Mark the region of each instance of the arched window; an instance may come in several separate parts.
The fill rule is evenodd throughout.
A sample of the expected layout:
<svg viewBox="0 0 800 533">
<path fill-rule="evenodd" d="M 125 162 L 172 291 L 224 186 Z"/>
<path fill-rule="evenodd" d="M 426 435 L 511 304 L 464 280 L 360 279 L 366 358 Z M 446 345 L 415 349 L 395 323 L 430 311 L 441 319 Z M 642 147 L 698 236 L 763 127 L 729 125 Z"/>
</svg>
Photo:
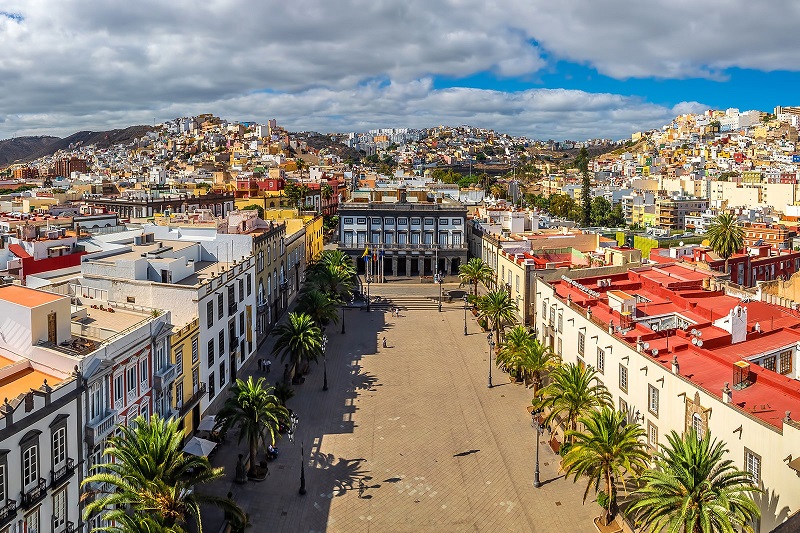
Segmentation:
<svg viewBox="0 0 800 533">
<path fill-rule="evenodd" d="M 259 304 L 263 304 L 265 302 L 265 298 L 263 282 L 259 279 L 258 288 L 258 302 Z"/>
</svg>

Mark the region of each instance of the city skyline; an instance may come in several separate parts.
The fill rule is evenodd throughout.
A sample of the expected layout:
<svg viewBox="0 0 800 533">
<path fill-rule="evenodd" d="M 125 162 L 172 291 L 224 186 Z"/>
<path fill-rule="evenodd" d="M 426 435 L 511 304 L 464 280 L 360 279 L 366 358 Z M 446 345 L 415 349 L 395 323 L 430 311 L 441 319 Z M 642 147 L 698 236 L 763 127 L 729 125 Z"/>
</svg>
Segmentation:
<svg viewBox="0 0 800 533">
<path fill-rule="evenodd" d="M 290 6 L 270 2 L 260 6 L 233 0 L 196 6 L 188 2 L 144 2 L 107 6 L 81 1 L 27 3 L 8 1 L 0 14 L 0 39 L 6 52 L 0 62 L 0 80 L 5 97 L 0 105 L 0 138 L 27 135 L 67 135 L 82 129 L 100 130 L 208 112 L 235 120 L 260 120 L 275 116 L 288 130 L 359 131 L 383 127 L 425 127 L 466 124 L 541 139 L 625 138 L 635 131 L 659 127 L 681 113 L 733 107 L 771 111 L 776 105 L 793 105 L 790 89 L 800 78 L 792 23 L 799 8 L 791 2 L 780 2 L 768 18 L 757 5 L 733 1 L 709 6 L 710 16 L 691 2 L 669 2 L 657 6 L 631 2 L 563 4 L 533 1 L 486 5 L 472 1 L 383 4 L 300 2 Z"/>
</svg>

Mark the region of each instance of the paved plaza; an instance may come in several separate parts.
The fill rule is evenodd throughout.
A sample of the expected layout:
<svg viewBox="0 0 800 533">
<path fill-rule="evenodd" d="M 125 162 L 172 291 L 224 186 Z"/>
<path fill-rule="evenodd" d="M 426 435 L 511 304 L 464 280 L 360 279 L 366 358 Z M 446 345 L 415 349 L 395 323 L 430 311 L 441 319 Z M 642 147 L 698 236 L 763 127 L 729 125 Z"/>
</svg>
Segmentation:
<svg viewBox="0 0 800 533">
<path fill-rule="evenodd" d="M 233 483 L 237 453 L 246 453 L 246 444 L 237 445 L 234 432 L 212 462 L 227 469 L 225 479 L 203 489 L 224 496 L 229 490 L 250 516 L 253 531 L 276 532 L 447 532 L 464 531 L 595 532 L 590 519 L 601 511 L 595 502 L 581 503 L 584 484 L 564 480 L 558 473 L 558 458 L 542 440 L 540 455 L 542 488 L 533 488 L 535 437 L 526 408 L 530 404 L 531 390 L 509 382 L 507 376 L 493 367 L 494 388 L 487 388 L 489 362 L 487 339 L 470 313 L 467 321 L 469 335 L 465 336 L 463 302 L 444 303 L 441 314 L 437 308 L 438 286 L 408 282 L 372 285 L 372 293 L 388 300 L 370 310 L 348 309 L 344 335 L 340 325 L 328 327 L 328 392 L 322 392 L 323 366 L 315 367 L 287 405 L 301 417 L 294 445 L 284 438 L 277 443 L 281 455 L 270 463 L 270 475 L 264 482 Z M 223 515 L 215 509 L 204 512 L 204 531 L 217 532 Z M 301 440 L 305 445 L 306 496 L 297 495 L 300 484 Z M 405 309 L 397 319 L 385 308 L 395 302 Z M 278 379 L 283 365 L 274 360 L 270 380 Z M 272 337 L 263 344 L 259 357 L 270 356 Z M 445 290 L 458 288 L 456 284 L 445 285 Z M 386 337 L 388 348 L 382 348 L 382 337 Z M 255 360 L 250 371 L 257 373 Z"/>
</svg>

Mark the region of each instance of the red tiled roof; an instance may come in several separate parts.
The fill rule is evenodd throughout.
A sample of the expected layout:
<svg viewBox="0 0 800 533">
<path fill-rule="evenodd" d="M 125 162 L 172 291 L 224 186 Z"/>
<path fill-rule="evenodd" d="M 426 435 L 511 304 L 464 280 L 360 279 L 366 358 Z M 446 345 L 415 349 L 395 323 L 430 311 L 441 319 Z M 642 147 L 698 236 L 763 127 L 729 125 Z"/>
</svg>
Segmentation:
<svg viewBox="0 0 800 533">
<path fill-rule="evenodd" d="M 9 245 L 9 250 L 15 255 L 20 258 L 31 258 L 32 256 L 24 250 L 24 248 L 20 245 L 15 243 Z"/>
</svg>

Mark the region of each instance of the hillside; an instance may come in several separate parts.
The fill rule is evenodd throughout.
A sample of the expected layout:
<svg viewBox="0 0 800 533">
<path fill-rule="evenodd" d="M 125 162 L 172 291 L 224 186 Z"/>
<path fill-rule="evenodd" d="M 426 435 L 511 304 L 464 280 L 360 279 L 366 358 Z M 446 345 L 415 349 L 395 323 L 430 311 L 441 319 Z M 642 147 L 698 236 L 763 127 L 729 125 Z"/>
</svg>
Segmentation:
<svg viewBox="0 0 800 533">
<path fill-rule="evenodd" d="M 28 136 L 24 137 L 18 137 L 11 139 L 0 140 L 0 167 L 3 167 L 16 161 L 26 159 L 32 153 L 41 151 L 54 142 L 60 139 L 56 137 L 46 136 Z"/>
</svg>

